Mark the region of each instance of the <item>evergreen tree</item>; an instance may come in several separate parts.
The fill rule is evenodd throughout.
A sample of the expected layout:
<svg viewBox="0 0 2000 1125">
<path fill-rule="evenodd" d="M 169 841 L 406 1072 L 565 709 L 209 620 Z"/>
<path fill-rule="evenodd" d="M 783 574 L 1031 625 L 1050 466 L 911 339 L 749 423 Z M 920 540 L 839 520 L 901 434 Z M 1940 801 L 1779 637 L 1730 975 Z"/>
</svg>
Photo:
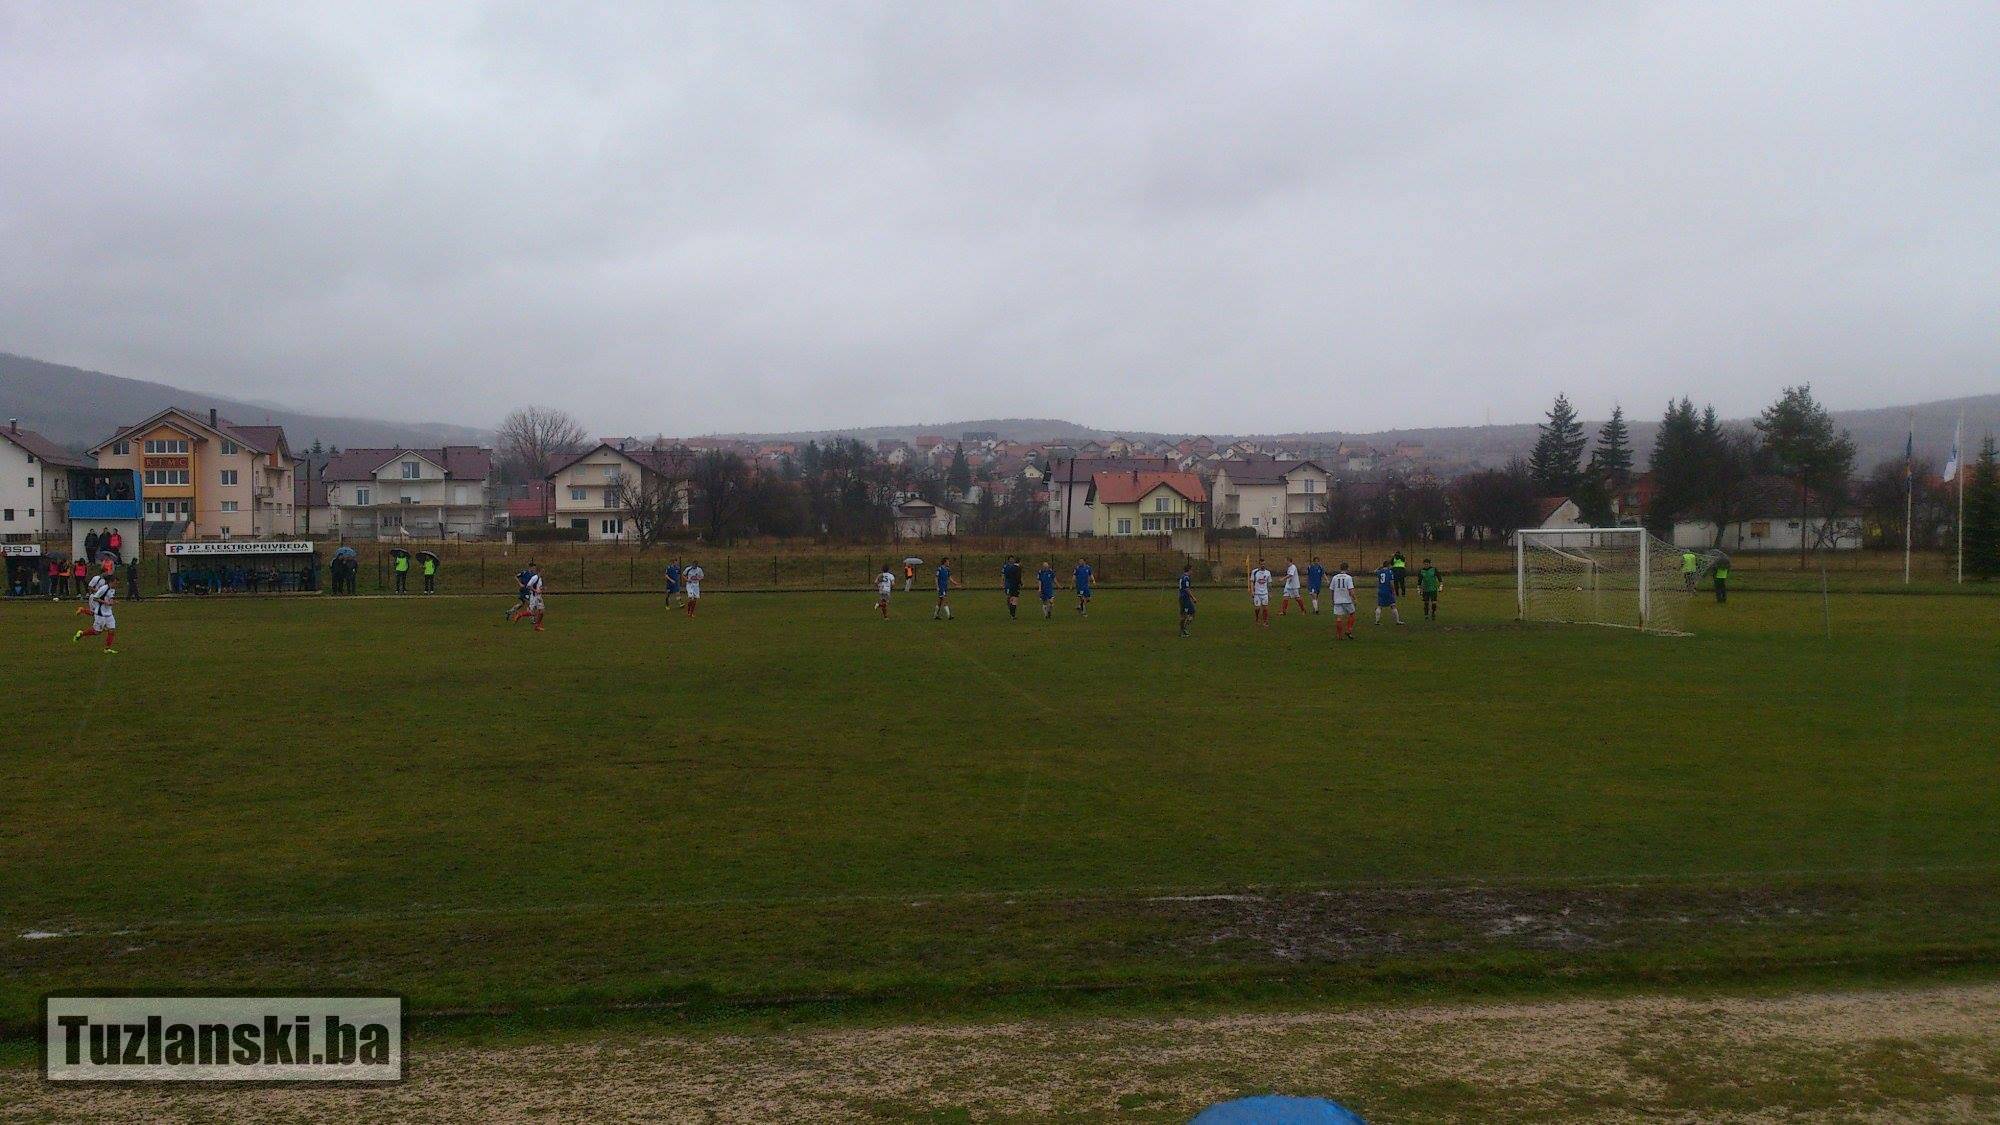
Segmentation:
<svg viewBox="0 0 2000 1125">
<path fill-rule="evenodd" d="M 972 482 L 969 464 L 961 442 L 956 447 L 946 475 L 946 487 L 955 498 L 962 498 L 969 494 Z"/>
<path fill-rule="evenodd" d="M 1540 432 L 1529 461 L 1531 475 L 1535 488 L 1543 496 L 1569 496 L 1576 488 L 1580 475 L 1580 464 L 1587 442 L 1585 431 L 1566 395 L 1558 394 L 1547 416 L 1548 422 L 1539 427 Z"/>
<path fill-rule="evenodd" d="M 1617 520 L 1614 502 L 1630 480 L 1633 459 L 1628 428 L 1623 418 L 1622 407 L 1614 406 L 1611 416 L 1599 429 L 1597 446 L 1591 451 L 1588 464 L 1572 494 L 1585 522 L 1593 526 L 1613 526 Z"/>
<path fill-rule="evenodd" d="M 1855 447 L 1847 431 L 1836 431 L 1832 415 L 1812 396 L 1809 384 L 1785 388 L 1778 401 L 1766 408 L 1754 425 L 1761 434 L 1764 452 L 1779 471 L 1792 480 L 1798 487 L 1802 530 L 1809 519 L 1808 496 L 1818 494 L 1822 520 L 1829 520 L 1846 495 L 1855 457 Z M 1801 535 L 1801 561 L 1803 565 L 1810 536 Z"/>
<path fill-rule="evenodd" d="M 1658 534 L 1668 535 L 1676 521 L 1695 507 L 1699 493 L 1701 470 L 1699 425 L 1691 400 L 1685 397 L 1677 401 L 1670 401 L 1657 432 L 1650 462 L 1654 481 L 1654 493 L 1646 515 L 1646 524 Z"/>
<path fill-rule="evenodd" d="M 1996 455 L 1995 439 L 1990 433 L 1984 440 L 1979 458 L 1969 466 L 1969 475 L 1965 481 L 1964 558 L 1966 571 L 1983 580 L 2000 576 L 2000 456 Z"/>
<path fill-rule="evenodd" d="M 1589 472 L 1615 487 L 1628 483 L 1634 460 L 1628 427 L 1624 419 L 1621 406 L 1614 405 L 1610 418 L 1601 426 L 1597 436 L 1597 447 L 1591 452 Z"/>
</svg>

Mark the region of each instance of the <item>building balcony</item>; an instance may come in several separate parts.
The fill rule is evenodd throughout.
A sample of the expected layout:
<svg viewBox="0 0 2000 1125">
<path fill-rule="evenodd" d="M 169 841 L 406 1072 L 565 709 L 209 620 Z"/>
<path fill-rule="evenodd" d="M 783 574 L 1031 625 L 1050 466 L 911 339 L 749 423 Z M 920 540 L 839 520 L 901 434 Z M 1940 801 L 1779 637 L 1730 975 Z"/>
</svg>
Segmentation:
<svg viewBox="0 0 2000 1125">
<path fill-rule="evenodd" d="M 136 521 L 142 518 L 143 510 L 141 500 L 132 499 L 128 500 L 69 500 L 68 512 L 71 522 L 113 521 L 124 520 Z"/>
</svg>

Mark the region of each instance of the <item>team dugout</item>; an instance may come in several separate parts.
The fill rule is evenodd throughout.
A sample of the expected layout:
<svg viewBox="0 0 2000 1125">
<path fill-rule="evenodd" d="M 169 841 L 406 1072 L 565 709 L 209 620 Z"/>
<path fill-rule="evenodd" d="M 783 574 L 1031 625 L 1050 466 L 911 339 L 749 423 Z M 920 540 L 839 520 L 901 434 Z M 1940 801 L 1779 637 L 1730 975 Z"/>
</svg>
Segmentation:
<svg viewBox="0 0 2000 1125">
<path fill-rule="evenodd" d="M 166 544 L 165 551 L 168 562 L 168 591 L 193 594 L 310 591 L 318 589 L 319 563 L 313 542 L 307 541 L 204 541 Z"/>
</svg>

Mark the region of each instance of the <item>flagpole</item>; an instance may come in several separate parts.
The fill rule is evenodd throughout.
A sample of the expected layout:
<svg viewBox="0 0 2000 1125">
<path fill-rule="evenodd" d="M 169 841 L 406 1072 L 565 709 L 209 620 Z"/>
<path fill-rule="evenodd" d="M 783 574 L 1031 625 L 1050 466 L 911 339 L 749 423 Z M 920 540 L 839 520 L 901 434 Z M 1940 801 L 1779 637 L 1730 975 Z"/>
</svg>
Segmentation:
<svg viewBox="0 0 2000 1125">
<path fill-rule="evenodd" d="M 1909 436 L 1906 442 L 1906 507 L 1905 530 L 1905 555 L 1903 573 L 1903 584 L 1907 586 L 1911 581 L 1911 563 L 1914 483 L 1913 463 L 1914 413 L 1911 411 Z"/>
<path fill-rule="evenodd" d="M 1953 451 L 1953 468 L 1957 486 L 1958 498 L 1956 583 L 1961 586 L 1963 582 L 1963 549 L 1964 491 L 1965 469 L 1963 464 L 1962 429 L 1964 412 L 1962 411 L 1954 430 Z"/>
</svg>

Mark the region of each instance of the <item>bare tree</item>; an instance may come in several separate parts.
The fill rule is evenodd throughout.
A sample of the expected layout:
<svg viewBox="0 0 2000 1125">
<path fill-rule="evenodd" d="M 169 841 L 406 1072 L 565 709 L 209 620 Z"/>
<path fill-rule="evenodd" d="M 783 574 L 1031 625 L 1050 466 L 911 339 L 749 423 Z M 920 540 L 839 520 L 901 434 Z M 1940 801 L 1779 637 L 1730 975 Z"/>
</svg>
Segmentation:
<svg viewBox="0 0 2000 1125">
<path fill-rule="evenodd" d="M 710 541 L 725 542 L 749 501 L 752 483 L 752 469 L 743 457 L 733 452 L 709 450 L 694 458 L 689 477 L 693 499 L 708 526 Z"/>
<path fill-rule="evenodd" d="M 519 482 L 544 479 L 550 472 L 558 458 L 579 451 L 586 441 L 586 432 L 574 417 L 559 409 L 535 405 L 529 405 L 512 411 L 502 422 L 497 435 L 503 471 L 509 478 Z"/>
</svg>

